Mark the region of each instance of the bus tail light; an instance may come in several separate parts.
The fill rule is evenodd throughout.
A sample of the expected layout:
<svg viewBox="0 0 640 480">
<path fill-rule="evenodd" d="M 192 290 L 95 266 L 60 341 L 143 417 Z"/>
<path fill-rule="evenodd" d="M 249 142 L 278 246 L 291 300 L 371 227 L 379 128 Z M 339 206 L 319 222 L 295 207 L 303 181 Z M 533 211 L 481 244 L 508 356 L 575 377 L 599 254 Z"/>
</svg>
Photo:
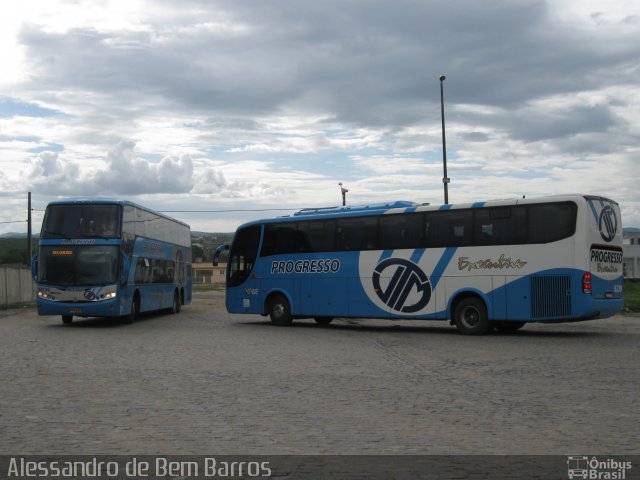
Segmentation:
<svg viewBox="0 0 640 480">
<path fill-rule="evenodd" d="M 592 290 L 592 274 L 588 272 L 583 274 L 582 281 L 582 287 L 583 293 L 587 294 L 591 294 Z"/>
</svg>

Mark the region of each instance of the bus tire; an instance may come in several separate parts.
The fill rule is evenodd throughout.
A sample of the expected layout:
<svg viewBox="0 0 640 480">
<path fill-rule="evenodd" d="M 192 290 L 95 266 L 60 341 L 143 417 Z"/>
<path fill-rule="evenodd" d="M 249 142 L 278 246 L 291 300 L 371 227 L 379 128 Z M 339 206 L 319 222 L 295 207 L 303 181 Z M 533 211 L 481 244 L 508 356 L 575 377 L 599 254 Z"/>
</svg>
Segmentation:
<svg viewBox="0 0 640 480">
<path fill-rule="evenodd" d="M 131 313 L 123 318 L 126 324 L 132 324 L 139 318 L 140 312 L 140 297 L 136 292 L 133 299 L 131 309 Z"/>
<path fill-rule="evenodd" d="M 493 325 L 488 319 L 487 310 L 483 301 L 477 297 L 466 297 L 459 301 L 454 308 L 453 316 L 454 322 L 457 328 L 461 333 L 469 335 L 481 335 L 490 331 Z"/>
<path fill-rule="evenodd" d="M 504 333 L 513 332 L 518 330 L 524 326 L 526 322 L 518 321 L 497 321 L 492 323 L 494 327 L 497 332 Z"/>
<path fill-rule="evenodd" d="M 180 313 L 181 309 L 181 304 L 180 297 L 177 291 L 174 292 L 172 307 L 171 312 L 173 314 L 175 314 Z"/>
<path fill-rule="evenodd" d="M 71 315 L 62 315 L 62 320 L 63 324 L 67 325 L 71 324 L 73 320 L 73 316 Z"/>
<path fill-rule="evenodd" d="M 283 295 L 277 294 L 270 299 L 269 306 L 269 313 L 272 324 L 278 326 L 289 326 L 293 323 L 288 300 Z"/>
<path fill-rule="evenodd" d="M 333 317 L 315 317 L 314 319 L 317 324 L 320 325 L 328 325 L 333 321 Z"/>
</svg>

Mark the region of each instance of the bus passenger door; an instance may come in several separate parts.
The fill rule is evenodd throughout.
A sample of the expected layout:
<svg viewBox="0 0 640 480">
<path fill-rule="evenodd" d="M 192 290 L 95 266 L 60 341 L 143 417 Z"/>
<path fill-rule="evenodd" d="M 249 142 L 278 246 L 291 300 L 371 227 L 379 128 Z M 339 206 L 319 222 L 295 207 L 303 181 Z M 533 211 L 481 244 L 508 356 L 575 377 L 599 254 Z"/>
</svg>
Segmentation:
<svg viewBox="0 0 640 480">
<path fill-rule="evenodd" d="M 295 309 L 294 314 L 305 316 L 313 314 L 312 302 L 313 300 L 313 286 L 312 281 L 303 278 L 294 280 L 294 295 Z"/>
</svg>

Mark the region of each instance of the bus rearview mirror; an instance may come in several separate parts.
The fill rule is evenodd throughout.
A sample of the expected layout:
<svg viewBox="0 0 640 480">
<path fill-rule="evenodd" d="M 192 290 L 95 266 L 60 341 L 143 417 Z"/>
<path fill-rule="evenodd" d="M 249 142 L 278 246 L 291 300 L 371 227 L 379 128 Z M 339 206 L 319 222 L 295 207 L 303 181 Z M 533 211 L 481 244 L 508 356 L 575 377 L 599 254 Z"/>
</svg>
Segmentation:
<svg viewBox="0 0 640 480">
<path fill-rule="evenodd" d="M 220 255 L 221 255 L 223 251 L 228 251 L 229 249 L 229 244 L 224 244 L 219 246 L 214 250 L 212 262 L 213 266 L 218 266 L 219 262 Z"/>
</svg>

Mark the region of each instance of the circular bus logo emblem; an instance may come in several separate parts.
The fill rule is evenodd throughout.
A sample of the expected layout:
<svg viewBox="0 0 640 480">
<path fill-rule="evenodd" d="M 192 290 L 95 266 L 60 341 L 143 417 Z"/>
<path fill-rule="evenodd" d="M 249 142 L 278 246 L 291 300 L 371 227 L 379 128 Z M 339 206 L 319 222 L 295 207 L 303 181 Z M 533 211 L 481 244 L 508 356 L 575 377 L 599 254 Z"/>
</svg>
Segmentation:
<svg viewBox="0 0 640 480">
<path fill-rule="evenodd" d="M 380 300 L 393 310 L 403 313 L 414 313 L 419 311 L 427 305 L 430 299 L 432 290 L 428 276 L 414 263 L 406 259 L 389 258 L 379 263 L 374 270 L 372 279 L 374 288 Z M 384 288 L 381 284 L 381 277 L 384 271 L 390 280 Z M 412 292 L 417 292 L 418 296 L 413 295 Z"/>
<path fill-rule="evenodd" d="M 611 206 L 605 206 L 601 212 L 599 220 L 599 228 L 601 236 L 606 242 L 611 242 L 614 238 L 616 234 L 617 230 L 617 218 L 615 212 Z"/>
</svg>

